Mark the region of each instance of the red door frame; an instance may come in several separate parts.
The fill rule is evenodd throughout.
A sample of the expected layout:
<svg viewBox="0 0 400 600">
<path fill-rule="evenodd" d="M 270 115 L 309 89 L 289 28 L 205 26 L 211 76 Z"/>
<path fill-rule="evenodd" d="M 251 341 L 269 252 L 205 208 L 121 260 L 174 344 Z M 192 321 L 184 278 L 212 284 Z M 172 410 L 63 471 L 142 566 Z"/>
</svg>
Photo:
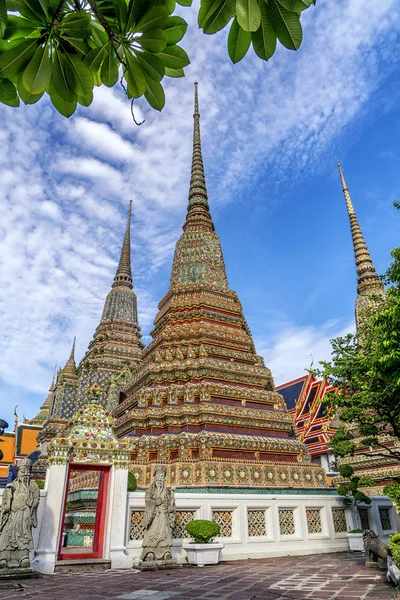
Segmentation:
<svg viewBox="0 0 400 600">
<path fill-rule="evenodd" d="M 104 538 L 106 519 L 106 515 L 108 491 L 108 486 L 110 470 L 110 466 L 100 466 L 87 464 L 69 464 L 68 468 L 67 481 L 62 516 L 59 544 L 58 560 L 70 560 L 93 558 L 103 558 Z M 71 471 L 100 471 L 95 523 L 93 544 L 91 552 L 75 554 L 71 553 L 63 553 L 62 538 L 68 493 L 68 489 Z"/>
</svg>

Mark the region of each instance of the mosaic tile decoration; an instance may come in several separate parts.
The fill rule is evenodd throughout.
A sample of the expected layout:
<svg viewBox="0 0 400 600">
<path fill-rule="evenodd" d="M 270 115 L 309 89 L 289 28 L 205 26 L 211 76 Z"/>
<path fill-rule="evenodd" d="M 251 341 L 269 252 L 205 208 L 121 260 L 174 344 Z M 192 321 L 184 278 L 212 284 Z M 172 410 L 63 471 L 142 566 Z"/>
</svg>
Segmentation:
<svg viewBox="0 0 400 600">
<path fill-rule="evenodd" d="M 143 525 L 144 510 L 132 510 L 131 515 L 130 536 L 129 540 L 142 540 L 144 535 L 145 529 Z"/>
<path fill-rule="evenodd" d="M 390 509 L 388 508 L 379 508 L 379 515 L 382 528 L 383 531 L 392 530 L 392 526 L 390 516 Z"/>
<path fill-rule="evenodd" d="M 232 511 L 222 510 L 212 510 L 212 520 L 217 523 L 220 527 L 220 537 L 232 537 Z"/>
<path fill-rule="evenodd" d="M 359 509 L 359 513 L 361 522 L 361 528 L 364 530 L 370 529 L 369 514 L 369 509 Z"/>
<path fill-rule="evenodd" d="M 248 533 L 249 537 L 267 536 L 266 525 L 266 510 L 248 510 L 247 514 L 248 520 Z"/>
<path fill-rule="evenodd" d="M 321 513 L 320 509 L 306 509 L 307 525 L 308 529 L 308 533 L 316 534 L 317 533 L 322 533 Z"/>
<path fill-rule="evenodd" d="M 295 535 L 295 530 L 294 513 L 293 509 L 279 509 L 279 517 L 280 535 Z"/>
<path fill-rule="evenodd" d="M 345 509 L 341 508 L 332 508 L 332 514 L 334 526 L 334 531 L 337 533 L 347 532 L 347 525 L 345 513 Z"/>
<path fill-rule="evenodd" d="M 195 518 L 195 511 L 191 510 L 176 511 L 175 518 L 175 524 L 172 530 L 172 538 L 177 539 L 189 538 L 190 536 L 185 528 L 188 523 Z"/>
</svg>

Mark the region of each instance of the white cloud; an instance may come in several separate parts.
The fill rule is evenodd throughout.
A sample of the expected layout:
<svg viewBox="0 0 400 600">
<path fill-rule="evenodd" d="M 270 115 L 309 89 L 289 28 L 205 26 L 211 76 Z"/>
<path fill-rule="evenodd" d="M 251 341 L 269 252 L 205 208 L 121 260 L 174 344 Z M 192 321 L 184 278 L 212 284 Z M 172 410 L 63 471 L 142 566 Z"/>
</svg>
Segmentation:
<svg viewBox="0 0 400 600">
<path fill-rule="evenodd" d="M 294 324 L 284 324 L 266 341 L 262 339 L 256 341 L 257 353 L 264 357 L 266 365 L 271 369 L 276 385 L 280 385 L 303 375 L 313 359 L 315 369 L 319 367 L 319 361 L 330 360 L 331 352 L 330 340 L 336 337 L 345 335 L 349 333 L 354 333 L 354 323 L 345 324 L 333 321 L 329 321 L 319 326 L 311 325 L 299 327 Z"/>
</svg>

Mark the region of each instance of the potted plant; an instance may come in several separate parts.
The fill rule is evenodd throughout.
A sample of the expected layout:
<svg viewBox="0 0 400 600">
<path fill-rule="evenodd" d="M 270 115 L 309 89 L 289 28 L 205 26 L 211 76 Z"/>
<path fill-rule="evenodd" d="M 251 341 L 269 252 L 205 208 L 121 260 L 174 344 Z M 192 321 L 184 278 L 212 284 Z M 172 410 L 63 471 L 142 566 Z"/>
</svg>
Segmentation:
<svg viewBox="0 0 400 600">
<path fill-rule="evenodd" d="M 347 506 L 353 506 L 356 524 L 356 528 L 350 530 L 347 534 L 349 545 L 351 551 L 364 551 L 363 532 L 359 510 L 359 505 L 364 504 L 371 505 L 371 499 L 358 489 L 360 485 L 368 486 L 372 484 L 371 478 L 365 477 L 354 476 L 354 470 L 351 465 L 340 465 L 339 472 L 342 477 L 348 479 L 348 483 L 342 485 L 337 488 L 337 492 L 343 499 L 343 503 Z"/>
<path fill-rule="evenodd" d="M 183 545 L 183 549 L 187 551 L 187 559 L 189 563 L 201 567 L 205 565 L 218 564 L 221 551 L 225 544 L 212 542 L 212 539 L 220 534 L 220 527 L 216 522 L 205 520 L 191 520 L 186 526 L 186 530 L 195 541 Z"/>
</svg>

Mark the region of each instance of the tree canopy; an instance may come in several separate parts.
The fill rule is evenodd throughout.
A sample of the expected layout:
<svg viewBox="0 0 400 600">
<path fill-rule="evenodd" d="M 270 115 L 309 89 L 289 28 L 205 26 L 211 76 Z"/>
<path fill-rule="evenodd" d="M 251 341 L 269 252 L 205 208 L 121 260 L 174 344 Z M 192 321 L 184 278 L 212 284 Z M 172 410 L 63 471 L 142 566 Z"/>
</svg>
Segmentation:
<svg viewBox="0 0 400 600">
<path fill-rule="evenodd" d="M 184 69 L 190 62 L 187 52 L 179 45 L 187 30 L 187 22 L 176 14 L 175 0 L 0 0 L 0 102 L 13 107 L 19 106 L 21 100 L 26 104 L 34 104 L 47 93 L 54 107 L 65 117 L 71 116 L 79 105 L 88 106 L 93 102 L 93 85 L 113 87 L 119 80 L 128 98 L 133 100 L 143 95 L 152 108 L 160 111 L 166 102 L 162 83 L 163 77 L 184 77 Z M 233 63 L 242 60 L 251 46 L 259 58 L 267 61 L 273 56 L 278 41 L 289 50 L 298 50 L 302 41 L 301 13 L 317 0 L 201 0 L 197 23 L 205 34 L 214 34 L 229 25 L 228 54 Z M 193 0 L 177 0 L 179 5 L 189 7 Z"/>
<path fill-rule="evenodd" d="M 387 296 L 377 311 L 369 315 L 357 336 L 352 334 L 332 340 L 332 361 L 321 363 L 323 367 L 322 374 L 330 384 L 337 388 L 338 394 L 329 394 L 325 397 L 331 409 L 338 411 L 342 425 L 333 438 L 332 450 L 339 457 L 353 455 L 356 451 L 368 456 L 390 457 L 392 461 L 400 463 L 400 279 L 400 247 L 392 250 L 393 261 L 382 278 L 387 287 Z M 356 434 L 358 439 L 352 439 Z M 396 208 L 400 208 L 395 201 Z"/>
</svg>

